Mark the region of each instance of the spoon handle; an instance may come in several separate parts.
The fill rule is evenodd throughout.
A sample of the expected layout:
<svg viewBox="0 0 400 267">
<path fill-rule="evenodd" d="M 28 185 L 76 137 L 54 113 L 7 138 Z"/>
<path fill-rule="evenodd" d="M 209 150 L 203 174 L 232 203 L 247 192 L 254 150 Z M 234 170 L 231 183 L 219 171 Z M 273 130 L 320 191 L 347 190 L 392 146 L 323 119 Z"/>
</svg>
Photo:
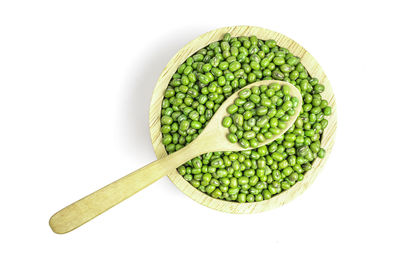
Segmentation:
<svg viewBox="0 0 400 267">
<path fill-rule="evenodd" d="M 75 202 L 54 214 L 50 219 L 49 223 L 51 228 L 55 233 L 62 234 L 73 230 L 94 218 L 119 203 L 148 186 L 162 177 L 166 175 L 187 161 L 196 156 L 196 152 L 190 151 L 192 146 L 189 145 L 176 152 L 169 155 L 163 158 L 153 162 L 131 173 L 87 196 Z"/>
</svg>

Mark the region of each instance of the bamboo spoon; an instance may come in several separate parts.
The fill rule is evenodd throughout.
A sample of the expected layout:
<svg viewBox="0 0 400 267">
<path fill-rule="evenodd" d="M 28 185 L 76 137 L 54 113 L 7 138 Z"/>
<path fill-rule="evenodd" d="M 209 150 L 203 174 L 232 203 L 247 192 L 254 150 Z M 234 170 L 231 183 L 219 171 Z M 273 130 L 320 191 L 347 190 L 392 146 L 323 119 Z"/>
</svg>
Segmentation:
<svg viewBox="0 0 400 267">
<path fill-rule="evenodd" d="M 236 92 L 226 99 L 198 137 L 189 144 L 181 149 L 163 158 L 153 162 L 138 170 L 129 174 L 68 206 L 53 215 L 50 219 L 50 227 L 54 232 L 59 234 L 66 233 L 73 230 L 94 218 L 119 203 L 166 175 L 184 163 L 193 158 L 205 153 L 219 151 L 237 151 L 246 150 L 237 143 L 233 143 L 229 142 L 226 136 L 230 130 L 222 126 L 222 121 L 224 117 L 228 115 L 226 108 L 233 103 L 241 90 L 255 86 L 268 85 L 272 83 L 277 83 L 290 86 L 290 95 L 297 97 L 300 104 L 296 107 L 294 115 L 290 117 L 285 129 L 279 134 L 258 145 L 260 146 L 265 145 L 277 139 L 291 127 L 297 118 L 301 110 L 302 103 L 302 99 L 300 91 L 290 83 L 280 81 L 268 80 L 263 80 L 249 85 Z"/>
</svg>

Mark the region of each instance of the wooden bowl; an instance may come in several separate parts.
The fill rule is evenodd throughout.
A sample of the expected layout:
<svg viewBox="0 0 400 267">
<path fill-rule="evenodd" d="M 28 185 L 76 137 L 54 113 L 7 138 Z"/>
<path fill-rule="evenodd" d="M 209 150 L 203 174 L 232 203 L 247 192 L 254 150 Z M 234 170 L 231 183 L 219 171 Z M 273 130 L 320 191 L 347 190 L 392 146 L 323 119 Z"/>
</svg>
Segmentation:
<svg viewBox="0 0 400 267">
<path fill-rule="evenodd" d="M 322 94 L 323 98 L 327 100 L 332 108 L 332 115 L 327 118 L 329 122 L 327 127 L 324 131 L 321 142 L 321 147 L 326 148 L 326 156 L 322 159 L 318 158 L 313 162 L 311 170 L 307 172 L 302 181 L 298 182 L 288 190 L 277 195 L 268 200 L 250 203 L 241 203 L 215 199 L 200 191 L 194 187 L 188 182 L 175 170 L 168 176 L 173 183 L 183 192 L 197 202 L 208 207 L 221 211 L 232 213 L 255 213 L 264 211 L 278 207 L 290 201 L 302 193 L 313 183 L 326 161 L 333 147 L 337 123 L 337 119 L 335 98 L 330 84 L 325 74 L 320 66 L 314 58 L 302 47 L 294 41 L 282 34 L 258 27 L 248 26 L 234 26 L 217 29 L 204 34 L 191 41 L 180 50 L 169 62 L 161 74 L 155 87 L 152 97 L 150 109 L 150 129 L 152 142 L 157 158 L 161 158 L 168 155 L 162 143 L 162 135 L 160 131 L 161 123 L 160 125 L 161 105 L 165 91 L 172 76 L 180 65 L 190 56 L 211 43 L 222 39 L 223 35 L 228 32 L 234 37 L 254 35 L 263 40 L 274 39 L 280 47 L 286 48 L 295 55 L 301 58 L 301 62 L 312 77 L 316 77 L 326 88 Z"/>
</svg>

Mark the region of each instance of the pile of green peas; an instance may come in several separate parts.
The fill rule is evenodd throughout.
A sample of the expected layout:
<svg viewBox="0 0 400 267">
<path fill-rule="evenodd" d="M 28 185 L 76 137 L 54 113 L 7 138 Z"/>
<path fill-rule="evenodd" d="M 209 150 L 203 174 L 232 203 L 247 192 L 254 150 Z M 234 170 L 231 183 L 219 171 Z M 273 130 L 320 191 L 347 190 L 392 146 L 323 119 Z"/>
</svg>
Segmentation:
<svg viewBox="0 0 400 267">
<path fill-rule="evenodd" d="M 298 107 L 299 101 L 297 98 L 290 95 L 290 88 L 287 84 L 282 86 L 277 83 L 273 83 L 268 86 L 264 85 L 244 89 L 239 92 L 238 96 L 233 103 L 227 107 L 227 111 L 230 116 L 225 116 L 222 122 L 223 127 L 229 128 L 229 133 L 226 138 L 232 143 L 239 143 L 242 148 L 255 148 L 259 146 L 259 142 L 262 143 L 271 138 L 279 134 L 282 130 L 286 128 L 286 124 L 295 113 L 294 108 Z"/>
<path fill-rule="evenodd" d="M 181 64 L 171 79 L 162 100 L 161 122 L 162 142 L 167 152 L 172 153 L 180 149 L 195 139 L 201 132 L 225 99 L 233 93 L 248 84 L 261 80 L 279 80 L 291 83 L 300 90 L 303 100 L 302 110 L 294 124 L 284 135 L 267 145 L 239 152 L 213 152 L 204 154 L 193 159 L 178 168 L 178 172 L 194 187 L 214 198 L 242 203 L 266 200 L 281 192 L 290 188 L 297 182 L 303 180 L 304 174 L 312 168 L 312 162 L 318 157 L 322 158 L 326 155 L 320 141 L 324 130 L 328 124 L 326 117 L 332 112 L 326 100 L 322 99 L 321 94 L 326 88 L 316 78 L 310 77 L 300 60 L 286 49 L 278 46 L 275 40 L 260 40 L 256 36 L 246 37 L 232 37 L 227 32 L 221 41 L 217 41 L 198 51 Z"/>
</svg>

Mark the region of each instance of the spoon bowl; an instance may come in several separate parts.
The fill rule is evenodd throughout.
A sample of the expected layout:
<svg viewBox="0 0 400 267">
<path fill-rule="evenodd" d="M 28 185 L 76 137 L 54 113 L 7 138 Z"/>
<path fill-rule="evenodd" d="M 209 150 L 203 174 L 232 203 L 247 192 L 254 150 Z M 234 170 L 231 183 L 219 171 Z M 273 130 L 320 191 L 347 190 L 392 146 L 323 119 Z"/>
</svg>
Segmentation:
<svg viewBox="0 0 400 267">
<path fill-rule="evenodd" d="M 232 143 L 225 137 L 229 134 L 229 129 L 222 126 L 222 121 L 224 117 L 229 116 L 227 112 L 227 107 L 234 103 L 234 102 L 239 96 L 240 92 L 246 89 L 251 89 L 252 87 L 265 85 L 268 86 L 274 83 L 280 84 L 281 86 L 286 85 L 290 88 L 289 94 L 299 99 L 299 103 L 294 110 L 295 110 L 295 114 L 291 116 L 285 127 L 279 134 L 275 135 L 271 138 L 259 143 L 257 147 L 269 144 L 281 136 L 293 125 L 300 113 L 302 106 L 302 97 L 300 91 L 293 85 L 287 82 L 275 80 L 263 80 L 248 85 L 235 92 L 224 101 L 208 123 L 207 125 L 201 133 L 190 145 L 196 144 L 198 154 L 197 156 L 208 152 L 227 151 L 241 151 L 250 149 L 252 148 L 244 148 L 239 145 L 239 143 Z"/>
</svg>

